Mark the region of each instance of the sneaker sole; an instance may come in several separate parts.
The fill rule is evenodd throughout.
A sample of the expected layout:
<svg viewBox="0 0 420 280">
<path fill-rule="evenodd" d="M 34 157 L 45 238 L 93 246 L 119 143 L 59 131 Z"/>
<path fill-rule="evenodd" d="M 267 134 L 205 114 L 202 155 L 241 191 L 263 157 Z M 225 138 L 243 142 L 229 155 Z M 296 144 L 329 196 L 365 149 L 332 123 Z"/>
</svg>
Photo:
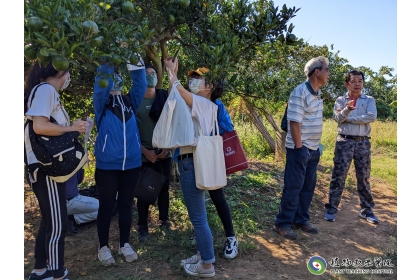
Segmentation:
<svg viewBox="0 0 420 280">
<path fill-rule="evenodd" d="M 336 220 L 334 219 L 329 219 L 325 217 L 324 216 L 324 220 L 331 222 L 334 222 Z"/>
<path fill-rule="evenodd" d="M 228 259 L 232 259 L 238 256 L 238 253 L 236 253 L 236 254 L 232 256 L 224 254 L 224 257 Z"/>
<path fill-rule="evenodd" d="M 184 271 L 188 274 L 192 276 L 196 276 L 206 278 L 214 277 L 215 276 L 215 272 L 213 272 L 209 274 L 202 274 L 193 272 L 189 270 L 184 266 Z"/>
<path fill-rule="evenodd" d="M 379 221 L 373 220 L 359 213 L 359 217 L 363 218 L 364 219 L 368 222 L 370 223 L 377 224 L 379 223 Z"/>
</svg>

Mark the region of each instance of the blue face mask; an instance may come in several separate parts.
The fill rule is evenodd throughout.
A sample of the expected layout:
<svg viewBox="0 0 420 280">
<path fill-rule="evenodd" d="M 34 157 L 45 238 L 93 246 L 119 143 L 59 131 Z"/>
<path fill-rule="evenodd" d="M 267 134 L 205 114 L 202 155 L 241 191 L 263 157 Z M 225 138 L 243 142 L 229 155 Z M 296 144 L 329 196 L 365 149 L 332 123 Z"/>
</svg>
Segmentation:
<svg viewBox="0 0 420 280">
<path fill-rule="evenodd" d="M 151 74 L 147 74 L 146 77 L 147 84 L 149 88 L 152 88 L 156 86 L 157 84 L 157 79 L 156 75 Z"/>
<path fill-rule="evenodd" d="M 112 91 L 121 91 L 123 87 L 123 83 L 122 83 L 123 81 L 121 75 L 118 74 L 114 74 L 114 83 Z"/>
</svg>

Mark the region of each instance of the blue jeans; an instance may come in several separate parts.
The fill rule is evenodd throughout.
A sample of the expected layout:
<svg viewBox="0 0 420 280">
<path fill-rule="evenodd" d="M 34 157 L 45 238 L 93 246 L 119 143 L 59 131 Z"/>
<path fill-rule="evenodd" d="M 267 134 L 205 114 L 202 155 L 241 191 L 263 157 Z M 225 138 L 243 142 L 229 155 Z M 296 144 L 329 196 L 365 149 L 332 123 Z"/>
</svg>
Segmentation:
<svg viewBox="0 0 420 280">
<path fill-rule="evenodd" d="M 180 174 L 180 182 L 184 200 L 188 211 L 189 217 L 194 228 L 198 250 L 204 263 L 209 264 L 215 262 L 213 239 L 211 231 L 207 220 L 207 216 L 205 200 L 205 191 L 197 188 L 196 185 L 193 158 L 188 158 L 178 161 L 178 166 Z"/>
<path fill-rule="evenodd" d="M 313 195 L 316 184 L 316 173 L 320 155 L 319 149 L 315 150 L 311 150 L 304 146 L 303 145 L 300 149 L 294 149 L 286 148 L 286 161 L 284 177 L 284 187 L 281 200 L 279 212 L 276 216 L 276 225 L 282 225 L 294 223 L 300 224 L 308 222 L 310 217 L 309 208 Z"/>
</svg>

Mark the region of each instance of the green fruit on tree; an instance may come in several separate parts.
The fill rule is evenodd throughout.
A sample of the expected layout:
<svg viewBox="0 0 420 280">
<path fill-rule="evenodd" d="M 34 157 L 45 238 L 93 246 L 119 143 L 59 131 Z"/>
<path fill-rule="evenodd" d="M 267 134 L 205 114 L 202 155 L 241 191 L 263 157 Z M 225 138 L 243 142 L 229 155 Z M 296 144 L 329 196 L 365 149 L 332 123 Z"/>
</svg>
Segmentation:
<svg viewBox="0 0 420 280">
<path fill-rule="evenodd" d="M 83 32 L 88 34 L 90 33 L 94 33 L 94 34 L 99 32 L 99 31 L 98 27 L 96 23 L 90 20 L 86 20 L 88 21 L 84 21 L 82 25 L 83 31 Z"/>
<path fill-rule="evenodd" d="M 90 46 L 93 47 L 98 47 L 102 44 L 103 40 L 102 37 L 97 37 L 93 39 L 92 39 L 90 43 Z"/>
<path fill-rule="evenodd" d="M 168 17 L 170 18 L 168 19 L 170 24 L 173 24 L 175 22 L 175 18 L 172 14 Z"/>
<path fill-rule="evenodd" d="M 130 14 L 134 12 L 134 6 L 132 2 L 130 1 L 124 1 L 122 4 L 122 12 L 125 14 Z"/>
<path fill-rule="evenodd" d="M 36 59 L 37 58 L 36 53 L 36 51 L 32 49 L 28 48 L 25 48 L 24 52 L 24 56 L 29 60 L 31 61 Z"/>
<path fill-rule="evenodd" d="M 227 19 L 229 17 L 227 13 L 223 13 L 223 17 Z"/>
<path fill-rule="evenodd" d="M 132 55 L 130 58 L 130 64 L 137 65 L 139 61 L 139 59 L 137 55 Z"/>
<path fill-rule="evenodd" d="M 40 53 L 40 49 L 39 49 L 36 54 L 37 59 L 41 62 L 46 63 L 50 62 L 51 61 L 51 57 L 49 56 L 45 56 Z"/>
<path fill-rule="evenodd" d="M 107 88 L 109 84 L 108 80 L 105 78 L 100 78 L 98 81 L 98 83 L 99 87 L 103 88 Z"/>
<path fill-rule="evenodd" d="M 58 55 L 53 57 L 52 62 L 53 67 L 58 71 L 64 71 L 68 69 L 69 67 L 69 61 L 65 58 L 61 56 Z"/>
<path fill-rule="evenodd" d="M 179 5 L 183 8 L 185 8 L 189 6 L 190 2 L 190 0 L 179 0 Z"/>
<path fill-rule="evenodd" d="M 297 38 L 294 34 L 290 34 L 289 36 L 289 40 L 292 42 L 294 42 L 298 39 Z"/>
<path fill-rule="evenodd" d="M 39 17 L 31 17 L 27 19 L 27 25 L 31 31 L 38 31 L 38 32 L 43 30 L 44 23 L 42 21 Z"/>
<path fill-rule="evenodd" d="M 121 59 L 120 55 L 116 54 L 114 54 L 111 59 L 112 64 L 115 66 L 116 66 L 122 63 L 122 57 Z"/>
</svg>

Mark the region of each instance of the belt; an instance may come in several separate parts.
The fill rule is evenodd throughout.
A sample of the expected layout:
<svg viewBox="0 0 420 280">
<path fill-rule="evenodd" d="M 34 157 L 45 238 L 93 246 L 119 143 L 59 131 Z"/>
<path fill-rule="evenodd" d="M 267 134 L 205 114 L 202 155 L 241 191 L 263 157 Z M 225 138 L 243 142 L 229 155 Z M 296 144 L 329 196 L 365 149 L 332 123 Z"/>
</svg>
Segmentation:
<svg viewBox="0 0 420 280">
<path fill-rule="evenodd" d="M 185 154 L 182 154 L 177 156 L 177 159 L 178 161 L 183 160 L 188 158 L 192 158 L 193 157 L 193 153 L 189 153 Z"/>
<path fill-rule="evenodd" d="M 356 141 L 362 141 L 371 139 L 371 137 L 367 136 L 357 136 L 347 135 L 339 134 L 342 138 L 349 139 Z"/>
</svg>

